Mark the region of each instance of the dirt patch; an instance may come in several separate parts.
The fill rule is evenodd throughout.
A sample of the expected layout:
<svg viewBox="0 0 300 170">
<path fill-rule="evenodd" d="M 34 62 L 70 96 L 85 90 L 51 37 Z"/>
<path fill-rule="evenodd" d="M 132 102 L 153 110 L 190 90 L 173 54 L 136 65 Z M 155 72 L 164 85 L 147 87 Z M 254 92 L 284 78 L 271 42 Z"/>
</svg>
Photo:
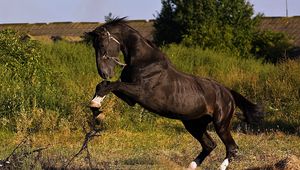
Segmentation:
<svg viewBox="0 0 300 170">
<path fill-rule="evenodd" d="M 273 165 L 269 165 L 262 167 L 250 168 L 246 170 L 300 170 L 300 160 L 297 156 L 293 155 L 289 155 L 284 159 L 279 161 Z"/>
</svg>

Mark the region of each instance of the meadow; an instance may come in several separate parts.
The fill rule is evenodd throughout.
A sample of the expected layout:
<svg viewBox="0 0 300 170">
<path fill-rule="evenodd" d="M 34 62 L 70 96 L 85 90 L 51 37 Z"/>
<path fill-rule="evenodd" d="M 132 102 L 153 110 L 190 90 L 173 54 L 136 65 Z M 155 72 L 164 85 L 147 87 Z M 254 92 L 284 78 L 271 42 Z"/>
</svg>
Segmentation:
<svg viewBox="0 0 300 170">
<path fill-rule="evenodd" d="M 21 141 L 24 141 L 11 158 L 9 166 L 14 168 L 25 169 L 59 168 L 64 167 L 70 158 L 80 149 L 86 133 L 94 123 L 91 112 L 87 106 L 93 95 L 96 84 L 102 80 L 97 73 L 93 48 L 89 45 L 62 41 L 55 43 L 36 42 L 16 40 L 16 44 L 11 43 L 12 50 L 0 50 L 2 57 L 0 61 L 0 103 L 0 160 L 7 158 Z M 276 65 L 265 63 L 250 56 L 246 58 L 241 58 L 231 53 L 185 47 L 181 45 L 169 45 L 161 49 L 179 70 L 202 77 L 208 77 L 216 80 L 228 87 L 238 91 L 252 101 L 263 104 L 267 114 L 262 123 L 256 126 L 249 126 L 234 117 L 232 124 L 233 135 L 240 148 L 238 158 L 230 165 L 230 169 L 250 169 L 272 165 L 290 155 L 300 156 L 300 60 L 288 60 Z M 89 144 L 89 155 L 85 152 L 70 163 L 69 168 L 127 169 L 183 169 L 198 153 L 201 148 L 197 142 L 186 132 L 180 121 L 163 118 L 149 112 L 138 106 L 130 107 L 111 94 L 106 99 L 103 107 L 104 121 L 99 126 L 102 130 L 100 136 L 95 137 Z M 217 147 L 199 169 L 216 169 L 220 164 L 225 156 L 225 148 L 211 127 L 209 131 L 218 143 Z M 20 43 L 30 43 L 24 46 L 18 47 Z M 87 156 L 90 156 L 91 164 L 89 162 Z"/>
</svg>

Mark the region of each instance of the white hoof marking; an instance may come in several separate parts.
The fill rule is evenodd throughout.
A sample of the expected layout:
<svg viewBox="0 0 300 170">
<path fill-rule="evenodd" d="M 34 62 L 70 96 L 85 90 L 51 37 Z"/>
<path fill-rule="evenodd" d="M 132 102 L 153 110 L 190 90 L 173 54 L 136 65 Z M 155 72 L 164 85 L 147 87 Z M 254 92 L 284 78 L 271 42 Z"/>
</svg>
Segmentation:
<svg viewBox="0 0 300 170">
<path fill-rule="evenodd" d="M 188 169 L 191 170 L 195 170 L 197 167 L 197 163 L 194 161 L 193 160 L 190 164 Z"/>
<path fill-rule="evenodd" d="M 91 100 L 93 101 L 90 102 L 90 107 L 93 107 L 100 108 L 101 104 L 103 101 L 105 97 L 106 96 L 101 97 L 99 96 L 95 96 L 97 97 L 93 97 L 95 98 Z"/>
<path fill-rule="evenodd" d="M 228 158 L 227 157 L 222 163 L 220 167 L 220 170 L 226 170 L 227 166 L 228 168 L 229 162 Z"/>
</svg>

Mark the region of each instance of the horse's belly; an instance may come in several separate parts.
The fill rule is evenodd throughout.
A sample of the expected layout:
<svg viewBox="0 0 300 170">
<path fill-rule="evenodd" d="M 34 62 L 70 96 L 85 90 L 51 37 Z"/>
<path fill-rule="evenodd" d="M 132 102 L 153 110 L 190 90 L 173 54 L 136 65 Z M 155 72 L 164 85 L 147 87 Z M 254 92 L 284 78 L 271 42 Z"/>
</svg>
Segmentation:
<svg viewBox="0 0 300 170">
<path fill-rule="evenodd" d="M 210 93 L 212 86 L 199 86 L 199 83 L 196 83 L 194 77 L 175 77 L 177 76 L 170 77 L 166 76 L 165 78 L 160 78 L 162 79 L 158 85 L 152 86 L 148 85 L 143 88 L 146 89 L 143 94 L 146 95 L 142 97 L 142 105 L 147 109 L 162 116 L 170 118 L 181 119 L 191 119 L 198 118 L 205 114 L 213 112 L 213 106 L 212 106 L 215 102 L 215 97 L 214 93 Z M 210 103 L 211 105 L 207 104 Z"/>
<path fill-rule="evenodd" d="M 207 113 L 207 107 L 201 97 L 193 96 L 195 97 L 185 96 L 183 95 L 181 96 L 177 94 L 178 95 L 176 95 L 172 97 L 166 95 L 164 96 L 153 96 L 146 99 L 145 102 L 140 103 L 141 105 L 150 111 L 155 113 L 161 116 L 173 119 L 193 119 L 201 117 L 203 113 Z"/>
</svg>

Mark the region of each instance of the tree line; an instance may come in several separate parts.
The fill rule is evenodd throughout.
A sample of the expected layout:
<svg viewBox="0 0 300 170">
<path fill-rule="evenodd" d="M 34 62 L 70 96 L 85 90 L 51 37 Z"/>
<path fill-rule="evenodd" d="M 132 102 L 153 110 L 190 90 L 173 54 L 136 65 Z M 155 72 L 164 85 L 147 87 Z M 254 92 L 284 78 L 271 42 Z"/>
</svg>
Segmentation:
<svg viewBox="0 0 300 170">
<path fill-rule="evenodd" d="M 198 46 L 204 49 L 208 48 L 211 49 L 233 52 L 243 57 L 251 55 L 264 59 L 264 61 L 276 63 L 283 60 L 286 56 L 287 52 L 293 48 L 290 39 L 284 33 L 269 31 L 263 31 L 258 29 L 258 25 L 262 18 L 263 14 L 254 14 L 253 5 L 245 0 L 162 0 L 162 8 L 159 14 L 157 13 L 154 26 L 156 30 L 154 36 L 155 43 L 160 46 L 172 43 L 180 43 L 189 46 Z"/>
</svg>

